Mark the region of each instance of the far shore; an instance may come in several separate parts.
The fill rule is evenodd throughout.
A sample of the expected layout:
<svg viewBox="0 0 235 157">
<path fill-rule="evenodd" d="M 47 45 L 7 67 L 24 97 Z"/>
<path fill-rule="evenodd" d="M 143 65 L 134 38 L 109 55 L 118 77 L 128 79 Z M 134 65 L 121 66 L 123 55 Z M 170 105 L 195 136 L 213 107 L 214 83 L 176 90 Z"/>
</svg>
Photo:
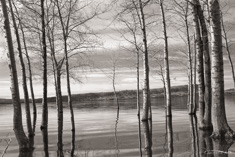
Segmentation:
<svg viewBox="0 0 235 157">
<path fill-rule="evenodd" d="M 73 94 L 72 96 L 72 100 L 78 102 L 90 101 L 107 100 L 113 100 L 114 98 L 114 93 L 112 92 L 101 92 L 99 93 L 93 93 L 77 94 Z M 173 97 L 178 96 L 187 96 L 188 94 L 188 87 L 187 85 L 184 85 L 180 86 L 172 86 L 171 89 L 171 94 Z M 121 91 L 117 91 L 117 95 L 119 99 L 136 99 L 137 96 L 136 91 L 137 90 L 125 90 Z M 157 88 L 155 89 L 151 89 L 151 97 L 154 98 L 158 97 L 160 98 L 164 97 L 164 92 L 163 88 Z M 12 102 L 12 100 L 10 99 L 6 99 L 0 98 L 0 104 L 11 104 Z M 225 90 L 225 94 L 228 95 L 234 94 L 234 89 L 227 89 L 229 90 Z M 56 97 L 48 97 L 48 102 L 56 102 Z M 42 98 L 37 98 L 36 101 L 36 103 L 40 103 L 42 102 Z M 63 100 L 64 102 L 67 101 L 67 95 L 63 95 Z M 140 91 L 140 95 L 142 98 L 142 91 Z M 24 101 L 22 98 L 21 100 L 22 104 Z"/>
</svg>

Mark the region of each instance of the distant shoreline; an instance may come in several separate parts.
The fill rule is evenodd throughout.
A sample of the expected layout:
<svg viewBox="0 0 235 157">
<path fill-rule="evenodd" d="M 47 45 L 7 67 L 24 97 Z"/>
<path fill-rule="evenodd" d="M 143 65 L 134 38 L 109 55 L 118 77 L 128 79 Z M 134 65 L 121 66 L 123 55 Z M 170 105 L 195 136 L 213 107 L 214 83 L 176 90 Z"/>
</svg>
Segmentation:
<svg viewBox="0 0 235 157">
<path fill-rule="evenodd" d="M 98 93 L 93 93 L 77 94 L 73 94 L 72 96 L 72 100 L 78 102 L 90 101 L 107 100 L 112 100 L 114 99 L 114 95 L 113 92 L 100 92 Z M 187 96 L 188 92 L 188 86 L 186 85 L 183 85 L 179 86 L 172 86 L 171 89 L 171 94 L 173 97 L 178 96 Z M 136 99 L 137 95 L 136 90 L 123 90 L 121 91 L 117 91 L 117 95 L 119 99 Z M 158 97 L 160 98 L 164 97 L 164 92 L 163 88 L 157 88 L 155 89 L 151 89 L 151 97 L 154 98 Z M 11 104 L 13 100 L 9 99 L 4 99 L 0 98 L 0 104 Z M 234 89 L 229 89 L 224 91 L 226 95 L 230 95 L 234 93 Z M 48 97 L 48 102 L 56 102 L 56 98 L 55 96 L 53 97 Z M 42 98 L 38 98 L 34 100 L 36 100 L 36 103 L 40 103 L 42 102 Z M 67 95 L 64 95 L 63 98 L 63 102 L 67 101 Z M 140 91 L 140 94 L 142 100 L 142 91 Z M 22 104 L 24 101 L 22 98 L 21 100 Z"/>
</svg>

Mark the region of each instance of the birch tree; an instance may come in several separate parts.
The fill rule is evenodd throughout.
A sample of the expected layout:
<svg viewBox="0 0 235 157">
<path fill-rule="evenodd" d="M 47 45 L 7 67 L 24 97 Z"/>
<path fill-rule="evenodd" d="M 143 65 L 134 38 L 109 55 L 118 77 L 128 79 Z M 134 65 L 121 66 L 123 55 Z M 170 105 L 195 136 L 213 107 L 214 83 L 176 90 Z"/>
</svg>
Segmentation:
<svg viewBox="0 0 235 157">
<path fill-rule="evenodd" d="M 209 48 L 208 30 L 205 19 L 204 12 L 201 6 L 199 1 L 197 0 L 197 2 L 196 2 L 199 20 L 200 21 L 201 37 L 203 46 L 204 66 L 204 70 L 205 90 L 204 96 L 205 104 L 205 110 L 204 114 L 203 119 L 204 126 L 201 126 L 203 130 L 204 129 L 212 129 L 211 116 L 211 101 L 212 97 L 211 92 L 211 62 Z"/>
<path fill-rule="evenodd" d="M 163 3 L 164 5 L 164 0 L 159 0 L 160 10 L 161 8 L 162 24 L 164 36 L 164 66 L 165 78 L 164 76 L 166 83 L 165 81 L 166 97 L 166 116 L 172 116 L 171 105 L 171 89 L 170 76 L 169 63 L 169 59 L 168 55 L 169 57 L 168 46 L 168 42 L 167 29 L 166 31 L 167 25 L 166 27 L 165 13 Z"/>
<path fill-rule="evenodd" d="M 232 75 L 234 87 L 234 91 L 235 89 L 235 76 L 234 65 L 232 60 L 230 48 L 232 46 L 228 43 L 230 43 L 228 37 L 228 32 L 226 30 L 224 22 L 223 14 L 221 11 L 221 23 L 223 35 L 223 38 L 225 42 L 225 47 L 229 60 L 229 61 L 231 68 Z"/>
<path fill-rule="evenodd" d="M 23 54 L 21 44 L 21 42 L 18 28 L 17 26 L 15 17 L 12 5 L 12 2 L 9 0 L 9 3 L 10 9 L 13 25 L 15 32 L 17 42 L 19 58 L 21 66 L 22 74 L 22 83 L 24 95 L 25 109 L 26 113 L 26 117 L 28 133 L 28 136 L 31 140 L 34 135 L 32 127 L 31 118 L 29 102 L 28 90 L 27 86 L 27 82 L 26 78 L 27 78 L 26 74 L 25 63 L 24 65 Z"/>
<path fill-rule="evenodd" d="M 173 7 L 174 7 L 173 12 L 174 13 L 179 17 L 179 21 L 177 17 L 177 24 L 178 24 L 180 28 L 179 27 L 177 31 L 178 33 L 184 42 L 187 48 L 188 66 L 188 75 L 189 79 L 188 84 L 188 105 L 189 113 L 190 115 L 195 114 L 194 110 L 195 111 L 193 103 L 193 63 L 192 58 L 193 60 L 193 55 L 191 45 L 190 25 L 190 12 L 189 1 L 180 1 L 174 0 Z M 178 22 L 181 21 L 180 25 Z M 184 35 L 181 35 L 182 34 Z"/>
<path fill-rule="evenodd" d="M 140 15 L 139 13 L 141 27 L 143 39 L 143 48 L 144 46 L 143 61 L 144 76 L 143 89 L 143 108 L 142 121 L 146 121 L 149 117 L 151 120 L 151 104 L 150 95 L 149 78 L 149 63 L 148 49 L 147 38 L 146 25 L 145 21 L 144 6 L 142 0 L 139 0 L 139 9 Z M 135 5 L 137 5 L 136 3 Z"/>
<path fill-rule="evenodd" d="M 221 20 L 221 12 L 219 0 L 209 0 L 210 20 L 211 43 L 212 57 L 212 111 L 212 116 L 213 132 L 212 137 L 221 139 L 222 138 L 233 138 L 234 134 L 233 130 L 229 127 L 226 116 L 225 108 L 224 85 L 224 71 L 223 60 L 222 41 Z"/>
<path fill-rule="evenodd" d="M 43 91 L 42 108 L 42 118 L 41 129 L 47 129 L 48 121 L 48 112 L 47 95 L 47 49 L 46 36 L 46 32 L 45 15 L 44 4 L 44 0 L 39 1 L 42 3 L 40 4 L 41 10 L 41 21 L 42 39 L 42 45 L 43 51 L 42 51 L 43 69 Z"/>
<path fill-rule="evenodd" d="M 199 5 L 197 0 L 191 0 L 191 2 L 193 13 L 193 17 L 195 33 L 196 52 L 197 54 L 197 70 L 198 84 L 199 102 L 199 127 L 202 128 L 204 127 L 204 122 L 205 106 L 205 101 L 204 99 L 205 93 L 204 86 L 205 88 L 204 76 L 204 72 L 203 55 L 203 49 L 202 45 L 203 45 L 201 36 L 201 32 L 200 25 L 198 17 L 198 8 L 197 6 Z"/>
<path fill-rule="evenodd" d="M 11 32 L 10 24 L 9 20 L 7 7 L 6 2 L 5 0 L 1 0 L 2 10 L 4 18 L 4 26 L 6 37 L 7 44 L 8 48 L 9 66 L 10 73 L 11 79 L 11 87 L 12 101 L 14 114 L 13 117 L 13 129 L 15 133 L 16 138 L 19 145 L 19 149 L 22 150 L 29 149 L 30 147 L 29 141 L 23 129 L 22 120 L 22 112 L 21 108 L 19 92 L 18 79 L 16 65 L 15 59 L 14 50 Z"/>
</svg>

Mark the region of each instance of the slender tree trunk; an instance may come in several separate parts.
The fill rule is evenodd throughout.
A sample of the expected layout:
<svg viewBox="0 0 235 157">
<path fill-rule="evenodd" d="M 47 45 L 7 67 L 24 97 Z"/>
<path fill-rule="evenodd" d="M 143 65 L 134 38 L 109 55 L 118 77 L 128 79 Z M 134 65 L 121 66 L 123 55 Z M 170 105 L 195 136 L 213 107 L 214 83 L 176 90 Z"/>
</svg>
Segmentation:
<svg viewBox="0 0 235 157">
<path fill-rule="evenodd" d="M 198 84 L 199 102 L 199 128 L 204 128 L 204 120 L 205 106 L 204 95 L 205 91 L 204 89 L 205 85 L 204 82 L 204 74 L 203 57 L 203 46 L 201 38 L 201 33 L 198 16 L 197 0 L 191 0 L 191 2 L 193 10 L 193 18 L 195 30 L 196 47 L 197 55 L 197 70 Z"/>
<path fill-rule="evenodd" d="M 46 37 L 46 32 L 45 28 L 46 26 L 44 16 L 45 16 L 44 5 L 44 0 L 41 0 L 41 14 L 42 30 L 42 44 L 43 50 L 42 54 L 43 64 L 43 91 L 42 108 L 42 118 L 41 129 L 47 128 L 48 122 L 48 112 L 47 95 L 47 54 Z"/>
<path fill-rule="evenodd" d="M 166 89 L 166 116 L 172 116 L 171 105 L 171 91 L 170 74 L 169 66 L 168 47 L 168 39 L 166 27 L 165 14 L 163 4 L 163 0 L 159 0 L 160 7 L 161 9 L 162 19 L 162 23 L 164 35 L 164 65 L 165 78 L 166 82 L 165 81 Z"/>
<path fill-rule="evenodd" d="M 149 71 L 148 54 L 147 37 L 146 31 L 145 16 L 144 14 L 142 0 L 139 0 L 139 5 L 141 17 L 141 23 L 143 38 L 144 49 L 143 58 L 143 62 L 144 76 L 143 93 L 143 108 L 142 121 L 144 121 L 148 120 L 149 117 L 151 117 L 151 115 L 149 115 L 149 110 L 151 106 L 150 94 L 149 81 Z"/>
<path fill-rule="evenodd" d="M 222 41 L 221 20 L 221 14 L 220 5 L 218 0 L 210 0 L 209 2 L 210 10 L 210 14 L 211 20 L 210 18 L 211 28 L 211 38 L 212 60 L 212 110 L 212 114 L 213 132 L 212 137 L 217 138 L 232 138 L 234 137 L 234 133 L 229 126 L 227 122 L 226 114 L 225 110 L 224 89 L 224 71 L 223 60 Z"/>
<path fill-rule="evenodd" d="M 22 120 L 22 113 L 20 101 L 19 90 L 17 73 L 15 60 L 13 44 L 12 38 L 11 31 L 8 14 L 6 2 L 5 0 L 1 0 L 2 10 L 4 18 L 4 26 L 8 48 L 9 65 L 11 80 L 11 87 L 12 99 L 14 115 L 13 116 L 13 129 L 15 133 L 15 135 L 19 145 L 19 149 L 21 150 L 28 149 L 30 148 L 29 141 L 23 129 Z"/>
<path fill-rule="evenodd" d="M 120 107 L 119 100 L 117 94 L 115 84 L 116 80 L 116 61 L 114 61 L 115 63 L 113 63 L 113 65 L 112 69 L 113 67 L 112 71 L 113 71 L 112 78 L 112 82 L 114 97 L 115 97 L 118 108 L 117 108 L 119 111 Z"/>
<path fill-rule="evenodd" d="M 67 86 L 68 100 L 68 104 L 70 108 L 71 119 L 72 131 L 72 136 L 74 137 L 72 137 L 75 141 L 75 129 L 74 114 L 72 102 L 71 88 L 70 85 L 70 76 L 69 63 L 68 52 L 67 43 L 68 31 L 69 19 L 67 19 L 67 23 L 65 28 L 65 26 L 61 12 L 59 5 L 59 4 L 58 0 L 56 0 L 56 4 L 58 9 L 59 17 L 63 33 L 64 47 L 65 62 L 66 70 L 66 76 Z M 71 7 L 71 2 L 70 4 L 70 9 Z"/>
<path fill-rule="evenodd" d="M 34 94 L 33 84 L 31 63 L 30 60 L 28 52 L 28 50 L 26 42 L 25 33 L 23 27 L 22 22 L 19 16 L 19 13 L 15 4 L 13 0 L 12 3 L 15 9 L 16 13 L 18 17 L 19 24 L 19 28 L 21 32 L 22 36 L 23 45 L 25 50 L 25 54 L 27 61 L 29 76 L 28 75 L 29 79 L 30 85 L 31 98 L 33 107 L 34 121 L 33 128 L 33 132 L 35 132 L 36 121 L 37 117 L 37 111 L 35 99 Z"/>
<path fill-rule="evenodd" d="M 188 18 L 188 3 L 189 3 L 187 0 L 186 5 L 185 22 L 186 31 L 187 39 L 188 56 L 188 66 L 189 82 L 188 86 L 189 92 L 188 91 L 189 95 L 189 99 L 188 103 L 189 113 L 190 115 L 195 114 L 193 104 L 193 75 L 192 58 L 191 46 L 190 37 L 189 29 Z"/>
<path fill-rule="evenodd" d="M 58 156 L 60 157 L 64 156 L 63 153 L 63 104 L 62 100 L 61 85 L 61 78 L 60 65 L 58 66 L 56 70 L 57 70 L 56 74 L 57 80 L 56 78 L 57 82 L 56 81 L 57 88 L 56 86 L 57 92 L 57 111 L 58 117 L 57 115 L 58 121 Z"/>
<path fill-rule="evenodd" d="M 139 128 L 138 129 L 138 133 L 139 145 L 140 153 L 140 157 L 142 157 L 142 144 L 141 133 L 141 129 L 140 114 L 140 96 L 139 91 L 140 93 L 139 86 L 139 81 L 140 83 L 139 76 L 140 76 L 139 73 L 139 66 L 140 68 L 139 63 L 139 52 L 137 48 L 136 57 L 136 66 L 137 82 L 137 110 L 138 124 Z"/>
<path fill-rule="evenodd" d="M 197 0 L 198 15 L 200 23 L 201 29 L 202 40 L 203 46 L 204 64 L 204 71 L 205 89 L 205 93 L 204 97 L 205 103 L 204 122 L 204 129 L 209 130 L 207 129 L 212 129 L 211 114 L 211 107 L 212 99 L 211 101 L 212 96 L 211 91 L 211 62 L 209 48 L 208 31 L 205 19 L 204 14 L 199 1 Z"/>
<path fill-rule="evenodd" d="M 224 33 L 225 46 L 228 56 L 231 68 L 232 75 L 233 79 L 234 87 L 234 92 L 235 90 L 235 73 L 233 63 L 231 56 L 230 49 L 229 48 L 229 44 L 226 30 L 225 29 L 223 17 L 222 12 L 221 13 L 221 20 L 223 35 Z"/>
<path fill-rule="evenodd" d="M 18 28 L 16 23 L 15 16 L 14 14 L 12 5 L 11 0 L 9 0 L 10 11 L 12 16 L 13 25 L 15 32 L 18 48 L 19 59 L 20 61 L 22 73 L 22 83 L 24 94 L 25 109 L 26 113 L 26 117 L 28 133 L 28 137 L 29 137 L 31 142 L 33 142 L 32 139 L 34 136 L 33 130 L 32 129 L 31 116 L 30 112 L 29 99 L 27 86 L 27 82 L 26 77 L 27 79 L 26 73 L 25 66 L 23 58 L 20 38 Z"/>
<path fill-rule="evenodd" d="M 194 36 L 194 101 L 193 99 L 194 103 L 194 112 L 196 115 L 197 109 L 198 106 L 197 105 L 197 82 L 196 84 L 197 80 L 197 60 L 196 53 L 197 55 L 196 45 L 195 34 Z"/>
</svg>

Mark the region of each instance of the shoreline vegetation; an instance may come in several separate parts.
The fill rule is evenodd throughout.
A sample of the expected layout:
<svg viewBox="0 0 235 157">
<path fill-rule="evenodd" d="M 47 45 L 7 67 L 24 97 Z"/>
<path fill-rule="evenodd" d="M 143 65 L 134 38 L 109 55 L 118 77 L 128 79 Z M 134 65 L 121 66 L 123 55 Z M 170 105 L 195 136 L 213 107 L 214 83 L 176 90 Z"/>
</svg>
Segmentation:
<svg viewBox="0 0 235 157">
<path fill-rule="evenodd" d="M 77 94 L 73 94 L 72 96 L 72 100 L 77 102 L 92 101 L 107 100 L 111 100 L 115 99 L 114 97 L 114 93 L 112 92 L 101 92 L 97 93 L 91 93 Z M 178 86 L 172 86 L 171 89 L 171 96 L 173 97 L 182 96 L 186 96 L 188 93 L 188 86 L 186 85 L 182 85 Z M 120 90 L 122 91 L 117 91 L 117 94 L 118 98 L 123 100 L 128 99 L 136 99 L 136 90 Z M 151 98 L 162 98 L 164 97 L 164 93 L 163 88 L 154 88 L 156 89 L 151 89 Z M 0 98 L 0 104 L 10 104 L 13 102 L 11 101 L 13 100 L 9 99 Z M 225 95 L 229 95 L 234 94 L 234 89 L 229 89 L 225 90 Z M 55 96 L 53 97 L 48 97 L 47 100 L 49 102 L 56 102 L 56 98 Z M 36 103 L 40 103 L 42 102 L 42 98 L 39 98 L 35 99 Z M 63 102 L 66 102 L 67 100 L 67 95 L 63 95 Z M 25 100 L 21 99 L 21 103 L 25 102 L 23 101 Z M 140 91 L 140 96 L 142 92 L 143 91 Z"/>
</svg>

